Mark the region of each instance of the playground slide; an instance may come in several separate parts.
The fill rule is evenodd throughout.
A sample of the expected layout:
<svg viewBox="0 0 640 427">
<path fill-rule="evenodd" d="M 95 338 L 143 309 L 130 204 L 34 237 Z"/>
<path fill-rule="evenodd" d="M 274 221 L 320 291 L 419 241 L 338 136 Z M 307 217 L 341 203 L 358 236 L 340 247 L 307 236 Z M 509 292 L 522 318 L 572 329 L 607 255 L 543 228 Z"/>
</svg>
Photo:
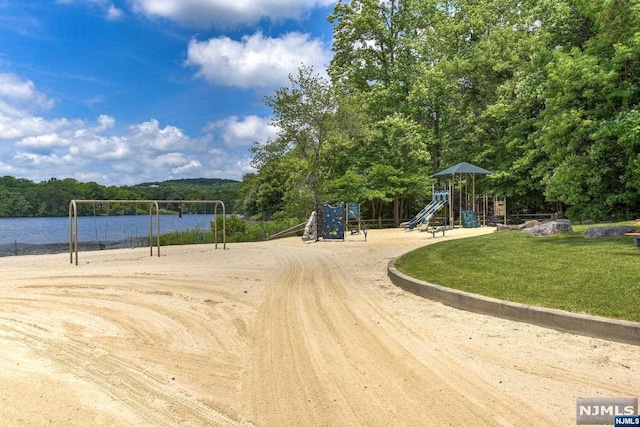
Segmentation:
<svg viewBox="0 0 640 427">
<path fill-rule="evenodd" d="M 413 218 L 406 223 L 405 226 L 406 229 L 412 229 L 416 227 L 428 213 L 437 203 L 437 200 L 433 200 L 424 208 Z"/>
<path fill-rule="evenodd" d="M 439 201 L 433 209 L 432 212 L 428 213 L 416 226 L 417 227 L 424 226 L 424 228 L 428 228 L 430 220 L 446 203 L 446 202 Z"/>
<path fill-rule="evenodd" d="M 411 230 L 421 224 L 427 224 L 433 215 L 439 211 L 446 203 L 446 201 L 438 200 L 433 200 L 412 219 L 405 225 L 405 229 Z"/>
</svg>

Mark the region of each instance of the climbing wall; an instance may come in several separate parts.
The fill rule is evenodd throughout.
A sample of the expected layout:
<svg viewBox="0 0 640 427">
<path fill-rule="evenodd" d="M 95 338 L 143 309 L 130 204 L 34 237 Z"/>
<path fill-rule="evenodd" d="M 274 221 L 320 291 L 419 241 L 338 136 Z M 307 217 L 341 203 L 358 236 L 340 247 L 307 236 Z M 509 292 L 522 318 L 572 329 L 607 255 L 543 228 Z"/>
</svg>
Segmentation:
<svg viewBox="0 0 640 427">
<path fill-rule="evenodd" d="M 476 228 L 480 227 L 479 221 L 478 220 L 474 212 L 469 210 L 466 210 L 462 211 L 462 224 L 464 228 Z"/>
<path fill-rule="evenodd" d="M 323 226 L 324 234 L 323 236 L 325 240 L 344 240 L 345 226 L 345 215 L 344 217 L 345 207 L 344 202 L 342 202 L 337 206 L 332 206 L 325 202 L 324 205 Z"/>
</svg>

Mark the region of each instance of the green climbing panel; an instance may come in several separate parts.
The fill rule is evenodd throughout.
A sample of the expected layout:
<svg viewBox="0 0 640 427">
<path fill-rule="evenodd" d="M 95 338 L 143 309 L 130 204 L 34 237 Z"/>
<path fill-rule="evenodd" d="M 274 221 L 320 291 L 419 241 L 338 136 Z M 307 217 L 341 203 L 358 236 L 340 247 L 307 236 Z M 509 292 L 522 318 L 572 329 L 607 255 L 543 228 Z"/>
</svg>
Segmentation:
<svg viewBox="0 0 640 427">
<path fill-rule="evenodd" d="M 344 202 L 341 202 L 337 207 L 331 206 L 325 202 L 324 205 L 324 219 L 323 223 L 324 229 L 324 234 L 323 236 L 325 240 L 344 240 L 345 224 L 345 217 L 344 213 L 345 209 Z"/>
<path fill-rule="evenodd" d="M 478 220 L 474 212 L 473 211 L 465 210 L 466 211 L 462 211 L 462 226 L 465 228 L 476 228 L 480 227 L 479 221 Z"/>
</svg>

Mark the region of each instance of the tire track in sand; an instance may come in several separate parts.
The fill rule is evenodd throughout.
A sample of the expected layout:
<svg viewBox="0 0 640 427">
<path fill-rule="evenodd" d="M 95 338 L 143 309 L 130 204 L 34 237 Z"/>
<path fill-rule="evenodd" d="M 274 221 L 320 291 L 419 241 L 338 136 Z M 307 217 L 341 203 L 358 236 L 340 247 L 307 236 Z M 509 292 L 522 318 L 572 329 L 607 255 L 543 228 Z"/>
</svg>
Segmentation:
<svg viewBox="0 0 640 427">
<path fill-rule="evenodd" d="M 420 342 L 415 344 L 425 353 L 418 357 L 397 341 L 389 331 L 400 331 L 401 326 L 390 313 L 385 313 L 362 292 L 358 292 L 357 285 L 340 259 L 321 249 L 310 246 L 281 253 L 274 260 L 279 270 L 279 276 L 269 289 L 258 316 L 255 328 L 253 360 L 246 391 L 251 409 L 247 415 L 251 421 L 260 426 L 329 425 L 445 425 L 455 423 L 492 426 L 525 424 L 535 418 L 546 425 L 553 425 L 521 401 L 510 398 L 481 380 L 464 372 L 430 343 Z"/>
<path fill-rule="evenodd" d="M 112 356 L 105 351 L 68 340 L 55 339 L 46 336 L 46 331 L 18 322 L 7 323 L 10 319 L 2 318 L 0 326 L 4 339 L 11 339 L 27 347 L 83 380 L 95 386 L 130 408 L 143 419 L 152 425 L 169 426 L 178 424 L 193 425 L 237 426 L 238 422 L 202 403 L 177 391 L 167 383 L 132 365 Z"/>
</svg>

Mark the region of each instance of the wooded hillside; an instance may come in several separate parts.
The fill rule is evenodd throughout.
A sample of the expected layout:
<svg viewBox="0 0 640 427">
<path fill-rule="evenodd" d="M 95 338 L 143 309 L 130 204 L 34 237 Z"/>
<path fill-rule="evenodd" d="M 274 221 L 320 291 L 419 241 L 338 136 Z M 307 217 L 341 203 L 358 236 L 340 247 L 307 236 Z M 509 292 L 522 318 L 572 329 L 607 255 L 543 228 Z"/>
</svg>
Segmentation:
<svg viewBox="0 0 640 427">
<path fill-rule="evenodd" d="M 175 180 L 141 184 L 129 187 L 103 186 L 94 182 L 83 183 L 71 178 L 61 179 L 52 178 L 47 181 L 36 183 L 26 179 L 19 179 L 9 176 L 0 177 L 0 217 L 67 216 L 69 208 L 69 202 L 74 199 L 103 200 L 107 199 L 120 200 L 139 200 L 143 199 L 154 200 L 223 200 L 227 212 L 233 212 L 241 183 L 237 181 L 218 179 L 193 179 Z M 78 205 L 80 215 L 92 214 L 91 205 Z"/>
</svg>

